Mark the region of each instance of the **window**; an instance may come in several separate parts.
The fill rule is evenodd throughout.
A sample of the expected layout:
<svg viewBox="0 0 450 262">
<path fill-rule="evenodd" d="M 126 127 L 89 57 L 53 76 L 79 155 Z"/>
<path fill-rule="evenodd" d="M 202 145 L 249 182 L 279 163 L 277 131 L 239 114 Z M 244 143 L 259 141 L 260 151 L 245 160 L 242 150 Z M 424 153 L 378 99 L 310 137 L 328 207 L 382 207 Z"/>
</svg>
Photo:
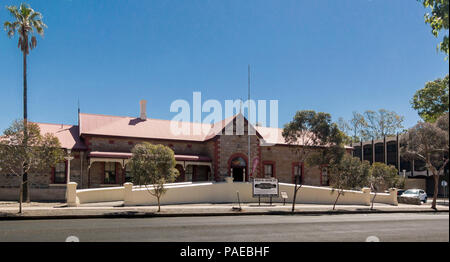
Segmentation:
<svg viewBox="0 0 450 262">
<path fill-rule="evenodd" d="M 406 194 L 414 195 L 418 195 L 420 191 L 416 189 L 409 189 L 411 190 L 407 190 L 402 194 L 408 195 Z"/>
<path fill-rule="evenodd" d="M 57 163 L 54 169 L 54 179 L 53 183 L 58 184 L 62 184 L 66 183 L 66 163 L 64 162 L 60 163 Z"/>
<path fill-rule="evenodd" d="M 192 165 L 188 165 L 186 168 L 185 173 L 186 181 L 192 181 L 194 171 L 194 167 Z"/>
<path fill-rule="evenodd" d="M 130 165 L 126 165 L 125 170 L 125 182 L 132 182 L 132 178 L 131 169 Z"/>
<path fill-rule="evenodd" d="M 208 181 L 208 177 L 209 167 L 207 166 L 196 166 L 195 168 L 195 172 L 193 176 L 192 181 Z"/>
<path fill-rule="evenodd" d="M 291 181 L 295 184 L 296 180 L 295 182 L 296 177 L 298 177 L 297 183 L 301 183 L 300 184 L 303 182 L 302 179 L 302 171 L 301 164 L 297 164 L 299 163 L 295 164 L 294 163 L 293 170 L 293 181 Z"/>
<path fill-rule="evenodd" d="M 323 167 L 322 170 L 322 177 L 321 181 L 323 182 L 321 182 L 323 186 L 328 186 L 329 184 L 328 173 L 328 169 L 325 167 Z"/>
<path fill-rule="evenodd" d="M 115 184 L 116 182 L 116 176 L 115 163 L 113 162 L 105 162 L 105 172 L 104 183 L 107 184 Z"/>
<path fill-rule="evenodd" d="M 273 177 L 273 164 L 265 164 L 264 167 L 264 176 L 267 177 Z"/>
</svg>

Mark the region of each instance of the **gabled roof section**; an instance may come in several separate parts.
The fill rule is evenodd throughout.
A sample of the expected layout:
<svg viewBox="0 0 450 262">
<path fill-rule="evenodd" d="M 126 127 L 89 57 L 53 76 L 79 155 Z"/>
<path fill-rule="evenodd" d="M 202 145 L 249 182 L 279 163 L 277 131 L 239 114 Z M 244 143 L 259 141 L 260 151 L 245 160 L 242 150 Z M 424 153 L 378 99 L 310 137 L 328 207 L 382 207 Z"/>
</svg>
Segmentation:
<svg viewBox="0 0 450 262">
<path fill-rule="evenodd" d="M 170 120 L 150 119 L 142 120 L 139 118 L 80 113 L 80 136 L 85 135 L 111 136 L 150 139 L 172 140 L 193 141 L 203 142 L 213 138 L 218 135 L 223 134 L 225 127 L 231 125 L 236 118 L 243 117 L 245 122 L 248 123 L 246 119 L 240 114 L 235 115 L 213 124 L 189 122 L 177 122 Z M 249 126 L 255 130 L 256 134 L 261 137 L 257 130 L 251 125 Z M 179 130 L 184 126 L 186 133 Z"/>
<path fill-rule="evenodd" d="M 251 130 L 253 130 L 256 135 L 261 138 L 262 137 L 257 130 L 251 123 L 250 125 L 248 121 L 240 112 L 239 114 L 229 117 L 219 122 L 212 125 L 211 131 L 208 135 L 206 139 L 207 140 L 218 135 L 224 135 L 226 132 L 227 128 L 229 128 L 232 130 L 233 126 L 232 125 L 237 121 L 243 120 L 245 124 L 249 126 Z"/>
<path fill-rule="evenodd" d="M 232 116 L 220 121 L 210 125 L 212 126 L 211 127 L 210 130 L 207 134 L 204 139 L 204 141 L 209 140 L 221 134 L 222 130 L 230 123 L 231 123 L 236 116 Z"/>
<path fill-rule="evenodd" d="M 40 123 L 36 123 L 39 127 L 42 135 L 48 133 L 52 134 L 58 138 L 62 148 L 66 149 L 83 150 L 87 148 L 81 140 L 79 136 L 79 131 L 78 126 L 70 125 L 56 124 Z"/>
<path fill-rule="evenodd" d="M 228 125 L 237 116 L 233 116 L 213 124 L 190 122 L 178 122 L 170 120 L 153 119 L 149 118 L 144 121 L 138 118 L 130 117 L 110 116 L 104 115 L 80 113 L 80 135 L 90 135 L 111 136 L 169 140 L 197 141 L 202 142 L 211 139 L 220 133 L 226 125 Z M 182 128 L 184 125 L 186 133 L 181 131 L 175 127 Z"/>
</svg>

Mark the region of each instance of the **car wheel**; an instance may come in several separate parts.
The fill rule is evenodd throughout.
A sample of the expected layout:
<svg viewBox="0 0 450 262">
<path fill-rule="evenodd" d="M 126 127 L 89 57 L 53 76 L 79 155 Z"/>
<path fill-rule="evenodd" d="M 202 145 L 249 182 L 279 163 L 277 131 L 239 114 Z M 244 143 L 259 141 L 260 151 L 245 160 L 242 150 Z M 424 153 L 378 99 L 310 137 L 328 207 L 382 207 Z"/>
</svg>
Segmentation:
<svg viewBox="0 0 450 262">
<path fill-rule="evenodd" d="M 427 198 L 426 197 L 423 201 L 423 203 L 426 203 L 427 202 Z"/>
</svg>

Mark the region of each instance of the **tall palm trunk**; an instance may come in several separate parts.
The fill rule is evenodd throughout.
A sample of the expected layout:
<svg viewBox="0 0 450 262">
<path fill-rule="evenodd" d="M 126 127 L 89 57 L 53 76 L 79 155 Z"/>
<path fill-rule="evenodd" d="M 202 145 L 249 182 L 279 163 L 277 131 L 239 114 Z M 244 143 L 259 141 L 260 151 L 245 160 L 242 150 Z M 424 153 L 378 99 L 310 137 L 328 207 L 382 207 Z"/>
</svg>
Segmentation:
<svg viewBox="0 0 450 262">
<path fill-rule="evenodd" d="M 25 39 L 21 40 L 25 42 L 25 49 L 24 47 L 22 51 L 23 53 L 23 113 L 24 133 L 24 147 L 26 151 L 28 146 L 28 142 L 27 109 L 27 53 L 28 37 L 24 31 L 24 38 Z M 29 187 L 28 179 L 28 175 L 26 171 L 26 164 L 28 163 L 25 163 L 23 169 L 24 167 L 24 171 L 22 183 L 24 184 L 23 191 L 23 198 L 26 202 L 30 202 Z"/>
</svg>

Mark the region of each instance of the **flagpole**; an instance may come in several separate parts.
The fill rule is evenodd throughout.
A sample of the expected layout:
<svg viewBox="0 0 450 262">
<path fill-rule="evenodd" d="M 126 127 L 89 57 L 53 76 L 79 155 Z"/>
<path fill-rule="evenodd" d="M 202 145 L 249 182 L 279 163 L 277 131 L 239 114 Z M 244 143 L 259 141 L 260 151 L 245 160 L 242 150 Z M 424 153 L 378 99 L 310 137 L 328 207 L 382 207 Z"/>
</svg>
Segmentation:
<svg viewBox="0 0 450 262">
<path fill-rule="evenodd" d="M 248 65 L 248 125 L 247 129 L 248 143 L 248 163 L 249 169 L 248 167 L 249 181 L 250 179 L 250 175 L 254 175 L 252 174 L 251 173 L 252 169 L 251 168 L 252 163 L 251 158 L 251 151 L 250 146 L 251 142 L 250 133 L 250 126 L 251 122 L 250 121 L 251 117 L 250 110 L 251 106 L 250 99 L 250 65 Z"/>
</svg>

